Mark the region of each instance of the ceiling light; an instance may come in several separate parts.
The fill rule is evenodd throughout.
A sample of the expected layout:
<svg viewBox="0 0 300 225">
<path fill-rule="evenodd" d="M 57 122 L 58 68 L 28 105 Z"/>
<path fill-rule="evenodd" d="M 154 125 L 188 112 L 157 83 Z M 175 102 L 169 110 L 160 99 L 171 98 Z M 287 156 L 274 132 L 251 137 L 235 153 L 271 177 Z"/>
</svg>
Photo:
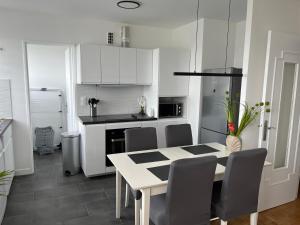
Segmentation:
<svg viewBox="0 0 300 225">
<path fill-rule="evenodd" d="M 137 1 L 131 0 L 121 0 L 123 1 L 119 1 L 117 4 L 118 7 L 125 9 L 136 9 L 140 7 L 141 5 L 141 3 Z"/>
</svg>

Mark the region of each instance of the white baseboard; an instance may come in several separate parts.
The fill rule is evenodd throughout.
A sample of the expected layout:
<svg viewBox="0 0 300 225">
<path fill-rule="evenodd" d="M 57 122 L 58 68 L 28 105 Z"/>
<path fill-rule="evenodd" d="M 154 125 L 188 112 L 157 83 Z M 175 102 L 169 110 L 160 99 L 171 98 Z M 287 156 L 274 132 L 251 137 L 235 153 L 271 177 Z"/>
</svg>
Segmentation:
<svg viewBox="0 0 300 225">
<path fill-rule="evenodd" d="M 32 168 L 27 168 L 23 169 L 19 169 L 15 170 L 15 176 L 20 176 L 33 174 L 34 172 Z"/>
</svg>

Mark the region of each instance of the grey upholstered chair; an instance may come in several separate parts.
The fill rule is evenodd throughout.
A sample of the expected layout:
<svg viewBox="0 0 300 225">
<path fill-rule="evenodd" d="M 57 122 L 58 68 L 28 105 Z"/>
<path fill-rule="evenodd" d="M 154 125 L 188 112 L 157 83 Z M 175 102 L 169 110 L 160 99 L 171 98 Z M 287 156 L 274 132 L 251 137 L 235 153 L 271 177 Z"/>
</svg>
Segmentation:
<svg viewBox="0 0 300 225">
<path fill-rule="evenodd" d="M 226 225 L 228 220 L 244 215 L 251 214 L 251 225 L 256 225 L 258 216 L 257 210 L 259 190 L 262 172 L 267 153 L 267 149 L 253 149 L 255 150 L 250 150 L 232 153 L 228 159 L 225 173 L 223 181 L 215 182 L 214 184 L 212 204 L 212 213 L 221 219 L 221 224 Z"/>
<path fill-rule="evenodd" d="M 210 224 L 210 211 L 213 182 L 215 175 L 215 171 L 217 163 L 217 158 L 214 156 L 209 156 L 205 157 L 188 159 L 182 159 L 172 162 L 170 169 L 168 182 L 167 193 L 155 196 L 151 198 L 150 211 L 150 220 L 156 225 L 206 225 Z"/>
<path fill-rule="evenodd" d="M 156 128 L 150 127 L 146 128 L 134 128 L 125 130 L 125 148 L 126 152 L 137 151 L 144 150 L 157 149 L 157 139 Z M 131 191 L 135 199 L 135 225 L 139 225 L 140 223 L 140 209 L 141 205 L 140 201 L 142 194 L 140 191 L 136 191 L 132 190 L 128 184 L 126 184 L 125 206 L 126 207 L 128 207 L 129 203 L 129 193 L 131 189 Z"/>
<path fill-rule="evenodd" d="M 191 128 L 190 124 L 180 124 L 176 125 L 170 125 L 166 126 L 166 131 L 165 129 L 166 137 L 166 143 L 167 147 L 175 147 L 180 146 L 193 145 L 192 134 Z"/>
</svg>

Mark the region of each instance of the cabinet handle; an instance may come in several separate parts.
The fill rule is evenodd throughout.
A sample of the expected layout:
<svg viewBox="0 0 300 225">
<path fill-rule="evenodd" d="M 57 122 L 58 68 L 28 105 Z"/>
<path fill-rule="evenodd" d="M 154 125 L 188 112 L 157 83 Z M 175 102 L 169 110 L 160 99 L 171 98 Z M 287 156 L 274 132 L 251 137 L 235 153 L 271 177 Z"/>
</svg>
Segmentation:
<svg viewBox="0 0 300 225">
<path fill-rule="evenodd" d="M 125 140 L 125 138 L 121 138 L 113 139 L 112 137 L 111 141 L 112 143 L 117 142 L 124 142 Z"/>
</svg>

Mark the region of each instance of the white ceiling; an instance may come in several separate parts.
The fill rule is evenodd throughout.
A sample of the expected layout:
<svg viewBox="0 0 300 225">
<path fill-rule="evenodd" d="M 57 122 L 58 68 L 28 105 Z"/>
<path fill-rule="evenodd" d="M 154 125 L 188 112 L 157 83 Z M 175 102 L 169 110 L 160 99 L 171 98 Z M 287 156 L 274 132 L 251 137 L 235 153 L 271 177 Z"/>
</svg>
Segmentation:
<svg viewBox="0 0 300 225">
<path fill-rule="evenodd" d="M 186 24 L 195 20 L 196 12 L 197 0 L 141 0 L 142 5 L 139 9 L 131 10 L 127 10 L 116 7 L 117 0 L 0 0 L 0 7 L 8 9 L 51 14 L 56 15 L 61 15 L 74 16 L 82 18 L 98 19 L 124 23 L 171 28 L 177 27 Z M 229 0 L 200 0 L 200 18 L 227 19 L 228 11 L 228 4 Z M 246 16 L 247 0 L 232 0 L 232 21 L 239 21 L 244 20 Z"/>
</svg>

